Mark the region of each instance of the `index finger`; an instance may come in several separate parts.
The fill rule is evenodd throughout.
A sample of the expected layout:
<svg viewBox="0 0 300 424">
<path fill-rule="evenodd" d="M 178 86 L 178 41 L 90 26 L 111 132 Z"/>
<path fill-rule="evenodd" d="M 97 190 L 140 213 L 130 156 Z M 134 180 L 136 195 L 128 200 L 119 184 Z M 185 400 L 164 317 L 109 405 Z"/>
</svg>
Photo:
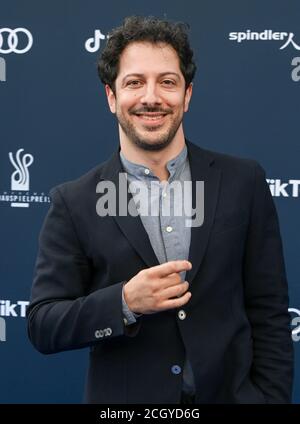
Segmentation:
<svg viewBox="0 0 300 424">
<path fill-rule="evenodd" d="M 159 278 L 165 277 L 175 272 L 177 273 L 190 270 L 192 267 L 192 263 L 186 260 L 176 260 L 174 261 L 170 261 L 153 267 L 149 269 L 149 270 L 153 276 L 155 276 Z"/>
</svg>

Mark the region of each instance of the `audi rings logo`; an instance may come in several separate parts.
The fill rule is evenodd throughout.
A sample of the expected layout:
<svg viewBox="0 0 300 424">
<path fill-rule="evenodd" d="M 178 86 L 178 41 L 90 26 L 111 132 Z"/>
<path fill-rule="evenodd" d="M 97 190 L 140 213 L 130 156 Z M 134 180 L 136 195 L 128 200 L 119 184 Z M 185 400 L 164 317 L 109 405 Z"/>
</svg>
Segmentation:
<svg viewBox="0 0 300 424">
<path fill-rule="evenodd" d="M 6 28 L 0 28 L 0 53 L 5 54 L 14 53 L 19 54 L 23 54 L 29 51 L 33 44 L 33 39 L 32 35 L 28 29 L 24 28 L 18 28 L 14 29 Z"/>
</svg>

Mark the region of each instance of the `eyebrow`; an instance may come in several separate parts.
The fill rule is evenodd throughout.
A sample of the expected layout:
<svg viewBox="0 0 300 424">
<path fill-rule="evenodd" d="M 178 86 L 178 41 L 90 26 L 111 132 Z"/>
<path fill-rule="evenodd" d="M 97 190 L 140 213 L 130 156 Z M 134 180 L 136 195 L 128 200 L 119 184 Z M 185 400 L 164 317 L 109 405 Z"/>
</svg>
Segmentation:
<svg viewBox="0 0 300 424">
<path fill-rule="evenodd" d="M 127 78 L 132 77 L 143 77 L 144 75 L 145 74 L 137 73 L 133 73 L 125 75 L 123 79 L 122 80 L 123 83 Z M 180 75 L 178 73 L 170 71 L 171 72 L 164 72 L 159 74 L 159 77 L 162 77 L 168 75 L 173 75 L 180 79 Z"/>
</svg>

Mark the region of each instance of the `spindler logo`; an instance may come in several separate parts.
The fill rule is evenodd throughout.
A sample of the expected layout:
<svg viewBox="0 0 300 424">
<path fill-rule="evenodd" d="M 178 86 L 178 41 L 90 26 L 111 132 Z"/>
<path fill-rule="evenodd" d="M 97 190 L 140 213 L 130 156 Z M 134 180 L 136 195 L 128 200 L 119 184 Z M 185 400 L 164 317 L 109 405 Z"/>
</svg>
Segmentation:
<svg viewBox="0 0 300 424">
<path fill-rule="evenodd" d="M 15 154 L 9 151 L 9 159 L 15 170 L 12 172 L 10 180 L 11 186 L 11 192 L 4 191 L 0 196 L 0 202 L 8 203 L 11 207 L 28 208 L 31 203 L 49 203 L 51 198 L 43 193 L 39 194 L 35 192 L 33 193 L 30 192 L 30 179 L 29 168 L 34 161 L 33 155 L 28 153 L 24 153 L 24 149 L 20 148 Z"/>
<path fill-rule="evenodd" d="M 294 38 L 295 36 L 293 32 L 278 32 L 271 30 L 265 30 L 261 32 L 251 31 L 249 29 L 243 32 L 229 32 L 229 40 L 238 42 L 236 43 L 241 43 L 245 41 L 284 41 L 279 48 L 281 50 L 285 49 L 289 45 L 293 46 L 296 50 L 300 50 L 300 45 L 295 42 Z"/>
</svg>

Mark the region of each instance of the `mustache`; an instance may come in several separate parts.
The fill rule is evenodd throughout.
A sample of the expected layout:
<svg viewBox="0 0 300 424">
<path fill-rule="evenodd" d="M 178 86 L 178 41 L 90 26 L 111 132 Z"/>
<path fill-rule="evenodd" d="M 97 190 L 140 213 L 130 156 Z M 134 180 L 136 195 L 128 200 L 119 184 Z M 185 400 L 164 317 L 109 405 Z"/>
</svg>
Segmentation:
<svg viewBox="0 0 300 424">
<path fill-rule="evenodd" d="M 172 109 L 169 108 L 165 109 L 159 107 L 155 107 L 145 106 L 144 107 L 132 109 L 129 110 L 129 114 L 134 114 L 153 113 L 170 114 L 173 112 Z"/>
</svg>

